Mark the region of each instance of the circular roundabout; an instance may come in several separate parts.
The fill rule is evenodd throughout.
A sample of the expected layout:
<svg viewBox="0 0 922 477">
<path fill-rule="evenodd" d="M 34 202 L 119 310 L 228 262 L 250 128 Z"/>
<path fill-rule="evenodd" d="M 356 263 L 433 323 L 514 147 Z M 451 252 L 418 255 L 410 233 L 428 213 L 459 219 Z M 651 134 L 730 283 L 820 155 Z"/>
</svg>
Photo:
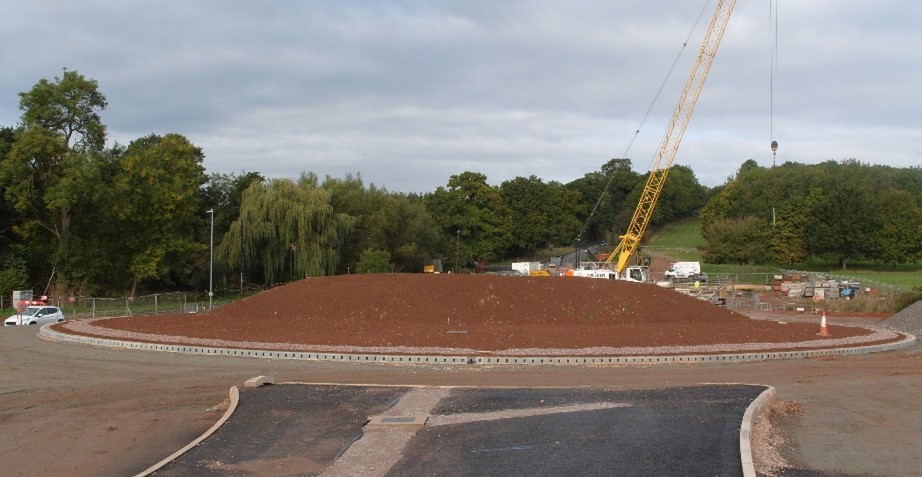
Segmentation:
<svg viewBox="0 0 922 477">
<path fill-rule="evenodd" d="M 744 315 L 674 291 L 647 284 L 596 279 L 462 275 L 387 274 L 311 278 L 285 285 L 204 313 L 142 316 L 76 321 L 43 327 L 41 333 L 45 338 L 99 346 L 196 354 L 307 360 L 433 364 L 632 364 L 732 362 L 880 352 L 911 346 L 915 337 L 891 331 L 829 323 L 827 335 L 819 335 L 820 323 L 752 319 Z"/>
</svg>

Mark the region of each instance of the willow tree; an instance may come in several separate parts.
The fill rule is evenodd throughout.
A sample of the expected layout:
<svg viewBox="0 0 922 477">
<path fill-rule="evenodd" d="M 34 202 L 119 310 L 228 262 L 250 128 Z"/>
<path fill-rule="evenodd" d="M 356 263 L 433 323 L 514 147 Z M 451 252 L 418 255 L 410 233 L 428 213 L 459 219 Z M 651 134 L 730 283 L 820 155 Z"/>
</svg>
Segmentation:
<svg viewBox="0 0 922 477">
<path fill-rule="evenodd" d="M 335 213 L 330 198 L 330 193 L 317 185 L 316 176 L 304 175 L 296 181 L 288 179 L 275 179 L 264 182 L 256 182 L 246 189 L 242 197 L 240 215 L 223 237 L 216 251 L 217 259 L 230 269 L 239 266 L 247 268 L 255 264 L 261 265 L 266 285 L 310 276 L 321 276 L 333 274 L 338 263 L 342 239 L 352 226 L 353 218 L 348 215 Z"/>
</svg>

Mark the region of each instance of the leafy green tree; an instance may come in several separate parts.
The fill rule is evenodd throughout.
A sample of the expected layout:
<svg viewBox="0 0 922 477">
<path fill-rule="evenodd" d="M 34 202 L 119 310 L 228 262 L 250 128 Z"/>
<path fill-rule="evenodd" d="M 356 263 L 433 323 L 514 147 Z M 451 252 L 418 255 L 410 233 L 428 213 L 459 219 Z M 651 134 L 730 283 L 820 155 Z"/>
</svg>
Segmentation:
<svg viewBox="0 0 922 477">
<path fill-rule="evenodd" d="M 263 176 L 257 172 L 243 172 L 239 174 L 212 173 L 208 175 L 207 182 L 203 189 L 203 208 L 214 211 L 214 228 L 215 240 L 219 241 L 230 229 L 232 223 L 239 218 L 243 193 L 251 184 L 265 182 Z M 242 287 L 244 282 L 257 283 L 261 282 L 262 272 L 261 266 L 252 263 L 246 268 L 242 262 L 230 263 L 219 262 L 215 264 L 214 277 L 217 283 L 215 286 L 219 288 L 222 283 L 227 286 L 231 283 L 238 284 Z M 210 237 L 202 237 L 201 242 L 210 241 Z M 204 283 L 204 274 L 200 274 L 200 281 Z M 215 243 L 220 246 L 220 241 Z"/>
<path fill-rule="evenodd" d="M 891 190 L 882 194 L 879 199 L 877 213 L 880 225 L 876 238 L 880 260 L 893 265 L 915 261 L 922 255 L 922 209 L 910 192 L 902 190 Z"/>
<path fill-rule="evenodd" d="M 454 263 L 456 256 L 459 268 L 469 265 L 476 260 L 494 261 L 500 258 L 511 244 L 511 221 L 510 212 L 504 203 L 501 195 L 496 188 L 487 184 L 485 175 L 472 172 L 465 172 L 450 178 L 446 187 L 438 187 L 436 191 L 426 196 L 426 206 L 443 232 L 442 255 L 451 258 L 448 263 Z"/>
<path fill-rule="evenodd" d="M 422 201 L 416 198 L 400 194 L 387 194 L 381 198 L 381 206 L 365 217 L 365 222 L 369 232 L 369 243 L 389 253 L 394 265 L 392 269 L 401 272 L 420 272 L 428 260 L 437 255 L 440 237 L 437 226 Z"/>
<path fill-rule="evenodd" d="M 9 253 L 0 258 L 0 294 L 4 297 L 4 302 L 8 307 L 9 303 L 9 298 L 14 290 L 29 289 L 29 279 L 28 270 L 24 259 L 12 253 Z"/>
<path fill-rule="evenodd" d="M 581 224 L 581 229 L 571 239 L 579 235 L 579 240 L 585 244 L 589 244 L 608 239 L 612 229 L 621 233 L 628 227 L 637 198 L 631 203 L 628 197 L 642 182 L 642 177 L 632 171 L 630 159 L 615 158 L 604 164 L 599 171 L 588 173 L 581 178 L 568 183 L 565 187 L 578 195 L 570 196 L 576 200 L 576 221 Z"/>
<path fill-rule="evenodd" d="M 686 166 L 680 165 L 675 165 L 671 168 L 662 190 L 651 218 L 651 225 L 661 225 L 697 215 L 707 202 L 708 198 L 708 188 L 700 184 L 692 170 Z M 629 197 L 629 204 L 631 204 L 631 213 L 639 200 L 643 185 L 647 181 L 645 176 Z"/>
<path fill-rule="evenodd" d="M 356 272 L 361 274 L 388 273 L 392 271 L 394 266 L 391 260 L 390 254 L 387 251 L 378 249 L 368 249 L 363 251 L 356 267 Z"/>
<path fill-rule="evenodd" d="M 216 236 L 221 236 L 229 229 L 230 225 L 239 215 L 243 192 L 254 182 L 262 182 L 266 179 L 258 172 L 242 172 L 238 174 L 212 173 L 208 175 L 202 192 L 205 209 L 213 209 L 215 216 L 215 230 Z"/>
<path fill-rule="evenodd" d="M 129 258 L 128 269 L 132 275 L 131 294 L 135 293 L 139 283 L 146 280 L 179 281 L 187 283 L 195 271 L 194 262 L 190 257 L 202 256 L 204 246 L 198 231 L 206 229 L 200 191 L 206 179 L 202 164 L 204 156 L 201 150 L 180 134 L 168 134 L 164 136 L 152 135 L 133 141 L 127 148 L 121 163 L 121 170 L 115 181 L 115 187 L 122 200 L 115 205 L 122 235 L 122 253 Z"/>
<path fill-rule="evenodd" d="M 551 188 L 537 177 L 533 175 L 527 178 L 520 177 L 501 183 L 499 190 L 501 196 L 510 213 L 512 247 L 527 253 L 533 253 L 535 249 L 545 247 L 549 242 L 549 231 L 551 224 L 555 218 L 550 214 L 551 196 Z"/>
<path fill-rule="evenodd" d="M 379 216 L 392 214 L 386 191 L 373 185 L 366 186 L 359 175 L 348 174 L 343 179 L 327 177 L 321 186 L 330 193 L 330 202 L 335 213 L 345 214 L 351 217 L 353 222 L 347 235 L 343 237 L 337 273 L 345 273 L 351 270 L 355 270 L 363 252 L 369 249 L 389 250 L 385 237 L 386 233 L 381 229 L 379 221 L 371 219 L 377 211 Z"/>
<path fill-rule="evenodd" d="M 772 262 L 786 264 L 796 264 L 804 261 L 810 256 L 806 236 L 810 219 L 804 199 L 795 197 L 783 203 L 776 213 L 777 217 L 773 225 L 770 242 L 772 251 Z"/>
<path fill-rule="evenodd" d="M 512 246 L 519 252 L 530 254 L 538 249 L 553 245 L 570 244 L 580 225 L 576 217 L 579 194 L 557 183 L 546 184 L 534 175 L 527 178 L 519 177 L 502 183 L 499 188 L 500 194 L 505 204 L 510 209 Z"/>
<path fill-rule="evenodd" d="M 116 158 L 110 151 L 88 153 L 88 159 L 70 170 L 68 177 L 61 184 L 59 189 L 75 200 L 72 210 L 73 219 L 70 224 L 64 247 L 68 255 L 58 263 L 58 271 L 68 280 L 60 282 L 68 285 L 67 294 L 106 292 L 113 291 L 124 292 L 127 281 L 122 274 L 125 270 L 119 259 L 123 258 L 122 235 L 116 215 L 117 206 L 124 200 L 124 196 L 116 193 L 111 169 Z"/>
<path fill-rule="evenodd" d="M 573 238 L 578 234 L 582 224 L 578 218 L 579 202 L 580 197 L 579 193 L 572 190 L 562 184 L 555 182 L 551 182 L 547 185 L 550 189 L 549 200 L 547 208 L 547 213 L 554 218 L 548 226 L 547 245 L 569 245 L 573 243 Z"/>
<path fill-rule="evenodd" d="M 765 220 L 755 217 L 747 217 L 740 219 L 723 219 L 710 224 L 708 234 L 710 238 L 704 254 L 704 260 L 710 263 L 758 264 L 767 262 L 770 256 L 769 240 L 771 232 L 771 226 Z"/>
<path fill-rule="evenodd" d="M 823 176 L 807 197 L 807 206 L 810 211 L 810 219 L 807 229 L 807 243 L 812 253 L 817 256 L 826 256 L 836 258 L 842 269 L 846 271 L 848 261 L 861 258 L 873 258 L 876 254 L 875 247 L 879 220 L 876 195 L 865 179 L 864 170 L 857 162 L 847 161 L 841 165 L 833 162 L 825 163 L 821 172 Z"/>
<path fill-rule="evenodd" d="M 402 194 L 390 193 L 373 185 L 364 186 L 360 176 L 351 174 L 342 179 L 326 178 L 322 187 L 331 193 L 331 201 L 335 211 L 353 217 L 354 225 L 343 241 L 340 264 L 338 272 L 342 273 L 356 269 L 363 253 L 370 249 L 387 251 L 393 262 L 392 270 L 400 272 L 419 272 L 430 258 L 437 255 L 440 237 L 437 226 L 419 198 Z"/>
<path fill-rule="evenodd" d="M 804 196 L 795 190 L 785 190 L 786 179 L 779 173 L 780 168 L 767 169 L 760 166 L 753 159 L 744 162 L 735 175 L 715 192 L 701 209 L 702 229 L 705 238 L 709 239 L 706 234 L 711 223 L 719 220 L 740 218 L 748 216 L 760 217 L 764 220 L 772 220 L 772 208 L 789 200 Z"/>
<path fill-rule="evenodd" d="M 6 194 L 0 194 L 0 254 L 4 254 L 18 241 L 14 229 L 15 226 L 22 220 L 12 203 L 7 199 Z M 0 128 L 0 171 L 4 170 L 4 164 L 9 153 L 12 148 L 15 141 L 15 132 L 13 128 L 8 127 Z"/>
<path fill-rule="evenodd" d="M 41 79 L 30 91 L 20 93 L 21 125 L 15 141 L 0 169 L 0 182 L 4 186 L 6 198 L 25 219 L 19 228 L 22 235 L 38 240 L 37 229 L 43 229 L 52 243 L 53 252 L 48 256 L 49 278 L 54 277 L 66 286 L 74 280 L 73 273 L 79 269 L 72 246 L 76 242 L 70 237 L 72 224 L 82 218 L 75 211 L 86 203 L 87 188 L 93 185 L 81 181 L 92 174 L 92 155 L 101 152 L 105 142 L 106 127 L 102 124 L 99 114 L 107 105 L 105 97 L 99 92 L 96 81 L 88 79 L 74 71 L 65 71 L 63 76 L 52 81 Z"/>
<path fill-rule="evenodd" d="M 253 182 L 243 194 L 240 217 L 233 223 L 216 248 L 216 260 L 225 264 L 235 264 L 243 261 L 245 265 L 257 263 L 262 266 L 264 283 L 271 284 L 313 276 L 321 276 L 335 273 L 339 259 L 339 252 L 343 239 L 353 225 L 354 219 L 347 214 L 335 213 L 329 191 L 319 187 L 316 175 L 303 175 L 296 181 L 285 179 L 274 179 L 264 182 Z"/>
<path fill-rule="evenodd" d="M 79 152 L 100 151 L 104 148 L 106 137 L 106 129 L 101 120 L 99 113 L 107 107 L 107 101 L 104 95 L 98 91 L 98 83 L 74 71 L 65 71 L 61 78 L 55 77 L 54 83 L 42 78 L 29 92 L 20 93 L 20 108 L 23 112 L 22 119 L 23 126 L 28 129 L 35 127 L 60 136 L 56 139 L 64 145 L 65 149 Z"/>
</svg>

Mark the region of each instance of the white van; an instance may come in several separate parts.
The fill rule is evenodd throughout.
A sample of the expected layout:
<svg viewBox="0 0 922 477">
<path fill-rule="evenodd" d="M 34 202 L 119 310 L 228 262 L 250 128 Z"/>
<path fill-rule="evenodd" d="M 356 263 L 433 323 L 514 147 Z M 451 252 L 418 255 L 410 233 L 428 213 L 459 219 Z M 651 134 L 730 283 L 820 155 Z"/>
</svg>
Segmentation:
<svg viewBox="0 0 922 477">
<path fill-rule="evenodd" d="M 664 274 L 667 278 L 680 279 L 686 279 L 700 275 L 700 262 L 675 262 Z"/>
</svg>

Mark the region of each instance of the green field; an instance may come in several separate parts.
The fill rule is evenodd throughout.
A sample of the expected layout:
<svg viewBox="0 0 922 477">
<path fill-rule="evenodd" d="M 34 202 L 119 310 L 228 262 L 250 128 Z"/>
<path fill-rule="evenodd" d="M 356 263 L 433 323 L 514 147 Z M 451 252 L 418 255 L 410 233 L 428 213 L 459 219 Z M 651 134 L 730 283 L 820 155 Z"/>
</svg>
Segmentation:
<svg viewBox="0 0 922 477">
<path fill-rule="evenodd" d="M 876 263 L 855 262 L 849 265 L 848 270 L 842 272 L 836 263 L 813 261 L 800 264 L 782 266 L 769 264 L 759 266 L 716 264 L 705 264 L 697 248 L 706 244 L 700 233 L 701 219 L 692 219 L 666 226 L 653 234 L 650 245 L 676 261 L 702 261 L 702 271 L 714 274 L 751 274 L 780 273 L 785 269 L 789 269 L 819 273 L 836 279 L 863 282 L 888 286 L 906 290 L 922 286 L 922 263 L 903 264 L 895 266 Z"/>
<path fill-rule="evenodd" d="M 666 247 L 697 248 L 705 245 L 705 241 L 700 232 L 701 222 L 698 218 L 668 225 L 657 231 L 652 235 L 651 245 L 658 247 Z"/>
</svg>

